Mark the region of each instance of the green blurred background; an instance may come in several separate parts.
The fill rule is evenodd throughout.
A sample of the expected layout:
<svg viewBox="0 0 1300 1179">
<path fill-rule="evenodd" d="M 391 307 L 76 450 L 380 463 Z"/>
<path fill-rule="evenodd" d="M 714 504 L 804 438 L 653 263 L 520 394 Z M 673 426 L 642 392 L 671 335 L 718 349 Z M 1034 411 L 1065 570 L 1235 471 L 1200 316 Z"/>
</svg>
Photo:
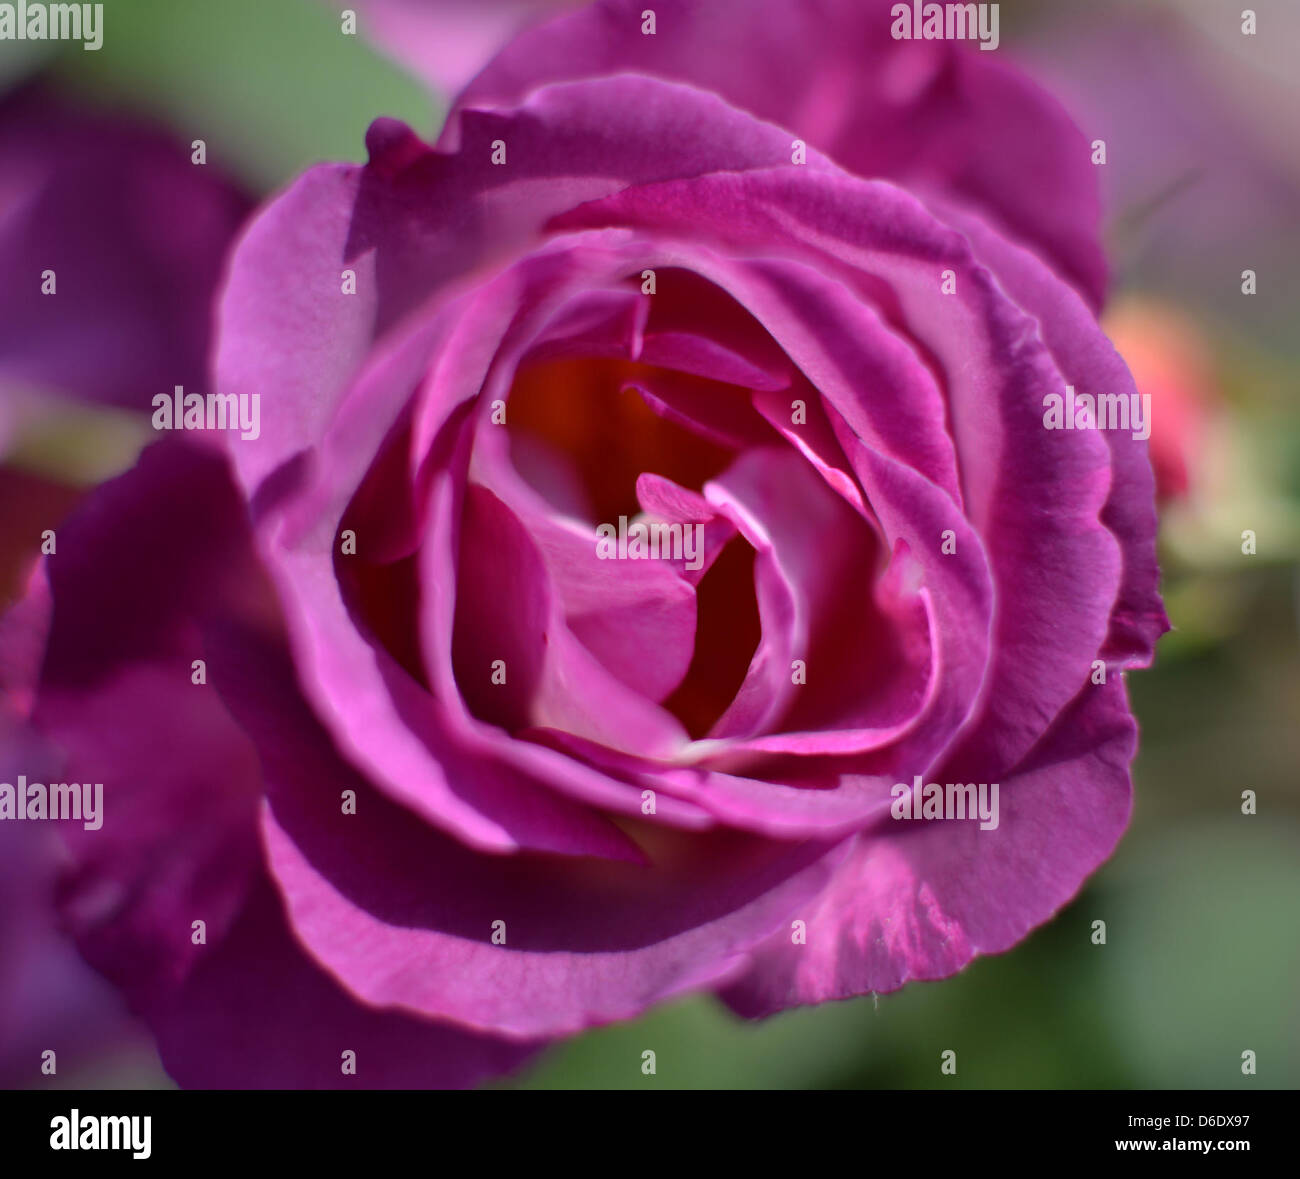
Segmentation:
<svg viewBox="0 0 1300 1179">
<path fill-rule="evenodd" d="M 1200 145 L 1221 186 L 1183 228 L 1176 221 L 1198 197 L 1196 170 L 1136 194 L 1115 183 L 1107 221 L 1117 285 L 1107 326 L 1155 401 L 1156 424 L 1192 422 L 1181 437 L 1164 439 L 1185 465 L 1186 482 L 1162 504 L 1162 557 L 1173 632 L 1163 641 L 1157 667 L 1128 681 L 1142 728 L 1133 825 L 1116 852 L 1066 910 L 1008 954 L 978 961 L 956 978 L 747 1024 L 705 996 L 673 1004 L 632 1023 L 595 1031 L 555 1049 L 511 1085 L 540 1088 L 769 1087 L 1295 1087 L 1300 1080 L 1300 661 L 1297 654 L 1300 534 L 1300 333 L 1296 332 L 1300 164 L 1294 84 L 1277 65 L 1278 41 L 1300 47 L 1299 4 L 1258 4 L 1270 44 L 1241 37 L 1238 3 L 1078 4 L 1050 1 L 1002 4 L 1003 53 L 1024 61 L 1049 85 L 1120 120 L 1115 92 L 1142 76 L 1188 94 L 1152 97 L 1192 120 L 1181 133 Z M 104 50 L 16 51 L 0 58 L 0 87 L 41 69 L 100 106 L 130 108 L 208 143 L 209 158 L 265 196 L 317 159 L 364 159 L 363 132 L 377 114 L 400 116 L 425 137 L 435 136 L 446 104 L 361 37 L 341 37 L 337 13 L 319 0 L 109 0 Z M 31 433 L 16 461 L 83 484 L 129 462 L 141 439 L 115 415 L 88 411 Z M 60 1084 L 71 1086 L 168 1085 L 145 1040 L 137 1037 Z M 1241 295 L 1239 270 L 1260 268 L 1260 295 Z M 939 1054 L 957 1051 L 957 1076 L 940 1076 Z M 1242 1076 L 1241 1052 L 1258 1053 L 1258 1076 Z M 1257 554 L 1242 554 L 1241 530 L 1257 531 Z M 641 1074 L 641 1052 L 657 1053 L 657 1075 Z M 1261 183 L 1266 174 L 1271 211 L 1256 215 Z M 1257 794 L 1258 814 L 1242 815 L 1242 791 Z M 1107 944 L 1092 944 L 1092 921 L 1106 921 Z M 1108 167 L 1121 176 L 1126 163 L 1113 152 Z"/>
</svg>

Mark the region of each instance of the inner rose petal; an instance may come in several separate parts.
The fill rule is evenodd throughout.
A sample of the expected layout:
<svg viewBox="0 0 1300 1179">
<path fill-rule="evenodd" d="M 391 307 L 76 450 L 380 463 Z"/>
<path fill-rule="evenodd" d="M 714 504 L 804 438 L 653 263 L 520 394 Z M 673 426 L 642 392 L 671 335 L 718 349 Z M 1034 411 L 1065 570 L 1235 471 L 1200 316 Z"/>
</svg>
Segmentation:
<svg viewBox="0 0 1300 1179">
<path fill-rule="evenodd" d="M 685 679 L 663 705 L 681 721 L 693 739 L 706 735 L 729 707 L 745 679 L 752 658 L 762 634 L 754 588 L 755 549 L 741 537 L 730 540 L 697 587 L 697 629 L 693 657 Z"/>
<path fill-rule="evenodd" d="M 539 476 L 537 441 L 544 445 L 543 453 L 567 459 L 586 494 L 590 523 L 616 522 L 620 516 L 634 517 L 640 510 L 636 494 L 637 477 L 648 470 L 696 490 L 726 467 L 734 456 L 731 450 L 655 412 L 639 394 L 625 387 L 647 377 L 648 365 L 611 358 L 568 358 L 527 366 L 517 375 L 510 395 L 507 418 L 512 441 L 522 435 L 530 444 L 515 464 L 530 482 Z M 533 485 L 545 496 L 553 491 L 555 483 L 548 481 Z M 681 378 L 705 386 L 717 384 L 700 378 Z"/>
</svg>

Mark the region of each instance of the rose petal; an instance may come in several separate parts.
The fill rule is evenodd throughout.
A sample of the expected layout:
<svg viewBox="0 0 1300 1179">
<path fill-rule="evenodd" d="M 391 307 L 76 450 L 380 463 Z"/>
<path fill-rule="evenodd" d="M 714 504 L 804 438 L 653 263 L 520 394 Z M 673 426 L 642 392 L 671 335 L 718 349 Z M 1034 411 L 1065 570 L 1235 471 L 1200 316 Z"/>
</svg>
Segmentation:
<svg viewBox="0 0 1300 1179">
<path fill-rule="evenodd" d="M 1070 900 L 1086 877 L 1108 856 L 1128 822 L 1131 789 L 1128 766 L 1136 746 L 1136 729 L 1121 680 L 1084 688 L 1021 766 L 999 783 L 999 827 L 983 831 L 976 821 L 911 821 L 886 819 L 873 831 L 860 835 L 833 883 L 807 912 L 807 945 L 792 945 L 789 938 L 772 938 L 751 973 L 723 994 L 740 1014 L 758 1017 L 792 1005 L 894 990 L 910 980 L 948 977 L 977 955 L 1005 951 Z M 933 781 L 984 779 L 987 769 L 971 763 Z"/>
<path fill-rule="evenodd" d="M 470 1033 L 455 1027 L 363 1005 L 339 985 L 299 946 L 272 886 L 262 880 L 222 943 L 207 948 L 174 1001 L 151 1014 L 164 1064 L 173 1080 L 186 1089 L 392 1089 L 460 1088 L 514 1069 L 540 1047 Z M 343 1073 L 344 1053 L 354 1053 L 355 1072 Z"/>
<path fill-rule="evenodd" d="M 798 135 L 856 175 L 892 179 L 914 190 L 954 196 L 985 211 L 999 226 L 1055 262 L 1096 308 L 1104 295 L 1107 270 L 1098 239 L 1100 212 L 1098 181 L 1086 140 L 1056 100 L 1019 72 L 985 53 L 952 42 L 891 39 L 892 6 L 883 0 L 769 0 L 757 16 L 748 0 L 667 0 L 655 6 L 655 35 L 642 35 L 644 5 L 638 0 L 600 0 L 575 13 L 560 16 L 514 38 L 464 90 L 456 108 L 511 107 L 540 85 L 573 79 L 637 73 L 687 82 Z"/>
<path fill-rule="evenodd" d="M 730 834 L 681 836 L 647 822 L 637 829 L 651 866 L 536 856 L 483 856 L 417 822 L 362 781 L 338 759 L 304 702 L 294 703 L 293 673 L 285 663 L 269 660 L 250 681 L 241 702 L 246 723 L 274 707 L 275 723 L 256 726 L 271 805 L 264 818 L 267 852 L 293 927 L 313 956 L 363 1002 L 435 1015 L 514 1037 L 552 1036 L 638 1013 L 652 1003 L 725 978 L 744 966 L 746 950 L 821 889 L 837 854 L 825 843 L 775 844 Z M 343 789 L 357 790 L 356 814 L 343 816 L 337 802 Z M 506 943 L 492 944 L 493 921 L 505 921 Z M 590 921 L 592 895 L 601 896 L 602 919 Z"/>
</svg>

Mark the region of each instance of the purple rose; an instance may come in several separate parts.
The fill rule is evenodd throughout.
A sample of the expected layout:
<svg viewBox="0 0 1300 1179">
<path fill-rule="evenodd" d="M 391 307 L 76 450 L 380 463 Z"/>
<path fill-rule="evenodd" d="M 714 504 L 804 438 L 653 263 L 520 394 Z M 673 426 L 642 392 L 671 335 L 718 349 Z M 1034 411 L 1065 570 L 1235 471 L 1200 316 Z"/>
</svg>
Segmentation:
<svg viewBox="0 0 1300 1179">
<path fill-rule="evenodd" d="M 1054 397 L 1136 397 L 1128 371 L 1094 322 L 1103 287 L 1092 170 L 1083 138 L 1035 87 L 972 46 L 890 38 L 889 4 L 791 3 L 659 3 L 646 33 L 640 3 L 602 3 L 522 35 L 470 84 L 435 149 L 388 119 L 371 126 L 368 165 L 316 167 L 260 213 L 234 250 L 219 312 L 215 386 L 231 407 L 261 406 L 256 438 L 229 431 L 229 464 L 173 438 L 95 494 L 62 531 L 48 570 L 54 612 L 33 715 L 44 735 L 106 784 L 103 831 L 77 833 L 64 906 L 86 952 L 153 1021 L 166 1066 L 183 1085 L 455 1084 L 511 1067 L 542 1043 L 706 987 L 748 1016 L 943 976 L 1014 943 L 1066 903 L 1114 846 L 1128 819 L 1135 730 L 1121 673 L 1147 664 L 1166 620 L 1157 594 L 1152 477 L 1140 429 L 1049 428 Z"/>
</svg>

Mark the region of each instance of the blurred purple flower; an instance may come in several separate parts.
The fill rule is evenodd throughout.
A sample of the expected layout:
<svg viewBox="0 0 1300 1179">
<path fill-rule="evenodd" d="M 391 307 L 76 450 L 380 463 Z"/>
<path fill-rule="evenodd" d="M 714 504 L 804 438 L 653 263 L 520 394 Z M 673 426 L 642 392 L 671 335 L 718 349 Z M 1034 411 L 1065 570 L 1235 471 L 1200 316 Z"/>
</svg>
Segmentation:
<svg viewBox="0 0 1300 1179">
<path fill-rule="evenodd" d="M 33 83 L 0 99 L 0 401 L 0 405 L 21 393 L 72 397 L 129 408 L 147 410 L 153 396 L 178 384 L 197 391 L 206 389 L 213 298 L 226 249 L 253 202 L 211 165 L 192 165 L 190 146 L 133 118 L 97 113 L 60 96 L 42 83 Z M 55 294 L 42 294 L 43 274 L 54 271 Z"/>
<path fill-rule="evenodd" d="M 253 202 L 214 167 L 192 165 L 189 146 L 133 117 L 101 114 L 34 81 L 0 99 L 0 457 L 17 442 L 26 419 L 71 400 L 148 411 L 152 397 L 179 384 L 196 391 L 205 390 L 214 297 L 224 254 Z M 56 1083 L 95 1063 L 96 1055 L 132 1043 L 138 1032 L 124 1013 L 121 996 L 87 966 L 56 918 L 55 884 L 66 861 L 53 832 L 41 824 L 0 823 L 0 891 L 5 896 L 0 935 L 0 1084 L 23 1086 Z M 47 614 L 42 573 L 21 606 L 0 620 L 0 781 L 39 780 L 62 762 L 26 725 L 41 662 Z M 77 498 L 75 489 L 1 467 L 0 599 L 10 597 L 32 562 L 43 529 L 56 527 Z M 56 1079 L 41 1074 L 41 1051 L 57 1051 Z M 53 271 L 53 294 L 41 293 L 46 271 Z"/>
</svg>

